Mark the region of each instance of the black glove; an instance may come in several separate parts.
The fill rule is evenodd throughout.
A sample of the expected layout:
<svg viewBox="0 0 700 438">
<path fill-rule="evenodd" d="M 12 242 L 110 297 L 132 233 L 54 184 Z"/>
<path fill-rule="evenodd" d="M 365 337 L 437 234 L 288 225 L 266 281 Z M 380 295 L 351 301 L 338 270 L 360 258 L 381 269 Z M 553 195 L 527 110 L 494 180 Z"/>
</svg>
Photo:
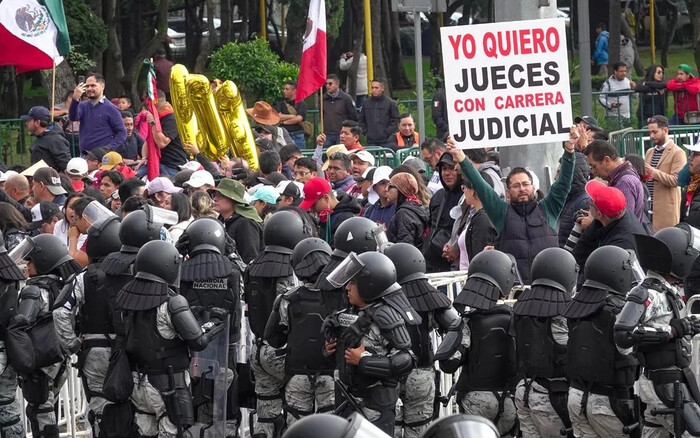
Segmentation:
<svg viewBox="0 0 700 438">
<path fill-rule="evenodd" d="M 321 328 L 321 332 L 323 335 L 325 340 L 329 340 L 338 337 L 339 326 L 338 319 L 336 314 L 332 314 L 325 318 L 322 324 Z"/>
<path fill-rule="evenodd" d="M 188 254 L 189 238 L 188 234 L 185 230 L 182 234 L 176 243 L 175 246 L 179 253 L 184 256 Z"/>
<path fill-rule="evenodd" d="M 228 310 L 222 308 L 214 307 L 213 307 L 210 312 L 210 321 L 216 323 L 225 321 L 229 313 Z"/>
<path fill-rule="evenodd" d="M 669 324 L 671 326 L 674 338 L 680 338 L 687 335 L 693 335 L 694 331 L 693 325 L 688 318 L 672 318 Z"/>
<path fill-rule="evenodd" d="M 691 315 L 687 317 L 692 326 L 693 332 L 692 334 L 695 335 L 699 333 L 700 333 L 700 317 L 699 317 L 695 315 Z"/>
</svg>

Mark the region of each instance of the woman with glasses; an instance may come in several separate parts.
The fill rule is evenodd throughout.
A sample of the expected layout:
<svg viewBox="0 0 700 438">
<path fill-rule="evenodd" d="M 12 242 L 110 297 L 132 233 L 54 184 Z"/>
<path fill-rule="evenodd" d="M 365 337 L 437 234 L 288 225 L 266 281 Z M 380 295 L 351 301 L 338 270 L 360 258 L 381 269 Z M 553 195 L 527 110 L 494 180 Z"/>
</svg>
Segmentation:
<svg viewBox="0 0 700 438">
<path fill-rule="evenodd" d="M 640 103 L 637 110 L 638 127 L 642 128 L 646 126 L 645 122 L 648 118 L 658 114 L 666 114 L 666 93 L 665 95 L 666 83 L 664 80 L 664 68 L 660 65 L 652 65 L 647 70 L 644 80 L 637 83 L 635 89 L 636 92 L 640 93 Z"/>
</svg>

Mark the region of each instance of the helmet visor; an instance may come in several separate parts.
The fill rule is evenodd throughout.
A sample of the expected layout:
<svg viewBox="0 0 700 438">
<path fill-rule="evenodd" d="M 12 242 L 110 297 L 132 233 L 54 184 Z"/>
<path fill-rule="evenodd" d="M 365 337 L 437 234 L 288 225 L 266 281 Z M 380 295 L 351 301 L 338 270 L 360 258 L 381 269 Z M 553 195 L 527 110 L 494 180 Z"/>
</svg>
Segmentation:
<svg viewBox="0 0 700 438">
<path fill-rule="evenodd" d="M 377 251 L 381 253 L 385 249 L 389 242 L 385 227 L 382 225 L 377 226 L 372 232 L 375 241 L 377 246 Z"/>
<path fill-rule="evenodd" d="M 360 272 L 365 267 L 357 257 L 355 253 L 351 252 L 326 278 L 329 283 L 338 289 L 343 286 Z"/>
<path fill-rule="evenodd" d="M 148 221 L 153 224 L 172 225 L 177 224 L 179 220 L 177 212 L 153 206 L 149 206 L 147 211 L 148 215 Z"/>
<path fill-rule="evenodd" d="M 629 263 L 632 270 L 632 285 L 635 286 L 639 285 L 644 280 L 646 276 L 644 270 L 641 266 L 635 252 L 631 250 L 627 250 L 630 255 Z"/>
<path fill-rule="evenodd" d="M 13 249 L 9 254 L 10 259 L 17 265 L 19 265 L 23 263 L 36 246 L 35 241 L 31 238 L 26 238 Z"/>
<path fill-rule="evenodd" d="M 344 438 L 372 438 L 386 436 L 380 429 L 357 412 L 350 416 L 350 427 Z"/>
<path fill-rule="evenodd" d="M 96 200 L 89 203 L 83 212 L 82 217 L 92 226 L 96 224 L 100 223 L 107 219 L 111 217 L 117 217 L 114 213 L 102 204 Z"/>
<path fill-rule="evenodd" d="M 689 245 L 700 252 L 700 230 L 697 229 L 686 223 L 681 223 L 676 226 L 682 229 L 688 233 L 689 239 Z"/>
</svg>

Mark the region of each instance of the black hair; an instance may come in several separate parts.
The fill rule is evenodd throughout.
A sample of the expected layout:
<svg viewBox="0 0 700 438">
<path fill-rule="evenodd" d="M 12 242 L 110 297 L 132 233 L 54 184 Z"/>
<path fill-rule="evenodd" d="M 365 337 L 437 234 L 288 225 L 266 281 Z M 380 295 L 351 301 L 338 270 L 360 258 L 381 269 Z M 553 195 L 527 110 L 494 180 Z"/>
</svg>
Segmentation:
<svg viewBox="0 0 700 438">
<path fill-rule="evenodd" d="M 129 96 L 125 95 L 122 95 L 117 98 L 119 99 L 126 99 L 129 103 L 130 104 L 132 103 L 131 98 Z"/>
<path fill-rule="evenodd" d="M 134 118 L 134 114 L 129 111 L 125 111 L 127 110 L 123 111 L 120 111 L 122 118 L 123 119 L 130 118 Z"/>
<path fill-rule="evenodd" d="M 20 212 L 8 203 L 0 202 L 0 231 L 6 231 L 11 228 L 16 228 L 21 231 L 26 231 L 28 223 Z M 13 248 L 8 248 L 6 249 L 10 250 Z"/>
<path fill-rule="evenodd" d="M 340 84 L 340 79 L 338 75 L 334 74 L 328 74 L 327 76 L 327 80 L 332 80 Z"/>
<path fill-rule="evenodd" d="M 101 85 L 105 85 L 105 80 L 104 76 L 99 73 L 94 72 L 92 73 L 88 73 L 87 77 L 86 75 L 86 80 L 91 77 L 94 77 L 96 81 L 97 82 L 103 84 Z"/>
<path fill-rule="evenodd" d="M 445 144 L 440 140 L 436 138 L 426 138 L 420 146 L 421 148 L 427 150 L 430 154 L 434 153 L 438 149 L 443 151 L 447 150 Z"/>
<path fill-rule="evenodd" d="M 157 99 L 159 103 L 163 103 L 166 102 L 166 93 L 161 89 L 157 89 L 156 95 L 157 93 Z"/>
<path fill-rule="evenodd" d="M 375 78 L 370 82 L 376 82 L 382 85 L 383 88 L 386 88 L 386 81 L 382 78 Z"/>
<path fill-rule="evenodd" d="M 663 66 L 659 64 L 654 64 L 649 67 L 646 71 L 644 81 L 649 82 L 651 81 L 656 82 L 654 78 L 655 73 L 657 69 L 657 68 L 661 68 L 663 73 L 665 70 Z"/>
<path fill-rule="evenodd" d="M 189 198 L 185 194 L 181 193 L 173 193 L 171 199 L 172 211 L 177 212 L 178 216 L 178 222 L 187 221 L 191 216 L 191 207 Z"/>
<path fill-rule="evenodd" d="M 281 147 L 279 151 L 279 154 L 281 162 L 284 163 L 286 162 L 295 156 L 301 154 L 301 150 L 299 148 L 296 144 L 288 144 Z"/>
<path fill-rule="evenodd" d="M 72 207 L 77 217 L 81 217 L 85 209 L 91 202 L 96 200 L 97 198 L 90 196 L 85 195 L 73 203 Z"/>
<path fill-rule="evenodd" d="M 352 167 L 352 162 L 349 157 L 349 155 L 342 152 L 336 152 L 332 154 L 328 158 L 329 161 L 341 161 L 342 165 L 346 171 Z"/>
<path fill-rule="evenodd" d="M 264 150 L 259 155 L 259 168 L 262 174 L 265 175 L 269 174 L 278 170 L 278 168 L 281 163 L 280 155 L 277 151 L 273 150 Z"/>
<path fill-rule="evenodd" d="M 136 177 L 132 177 L 125 180 L 119 185 L 118 191 L 120 199 L 126 200 L 133 196 L 137 194 L 140 187 L 144 187 L 146 184 L 144 181 Z"/>
<path fill-rule="evenodd" d="M 506 178 L 506 187 L 509 188 L 510 186 L 510 181 L 511 177 L 517 174 L 523 174 L 523 173 L 527 175 L 531 183 L 532 183 L 533 179 L 531 172 L 525 168 L 521 167 L 514 167 L 509 173 Z"/>
<path fill-rule="evenodd" d="M 399 123 L 402 119 L 410 117 L 413 118 L 412 114 L 410 113 L 403 113 L 399 115 Z"/>
<path fill-rule="evenodd" d="M 613 71 L 617 71 L 620 68 L 624 66 L 625 67 L 627 67 L 627 65 L 623 62 L 618 61 L 612 65 Z"/>
<path fill-rule="evenodd" d="M 598 162 L 603 161 L 606 156 L 610 157 L 611 160 L 616 160 L 619 158 L 619 154 L 616 148 L 606 141 L 602 140 L 594 140 L 593 142 L 589 143 L 583 151 L 584 155 L 588 156 L 592 156 L 593 160 Z"/>
<path fill-rule="evenodd" d="M 59 175 L 61 181 L 61 185 L 68 194 L 75 192 L 75 190 L 72 185 L 70 178 L 66 175 L 62 173 L 62 174 Z"/>
<path fill-rule="evenodd" d="M 312 158 L 308 157 L 300 157 L 294 162 L 294 166 L 292 167 L 302 167 L 306 168 L 310 171 L 313 172 L 318 170 L 318 168 L 317 164 Z"/>
<path fill-rule="evenodd" d="M 599 29 L 606 30 L 607 28 L 607 24 L 604 22 L 599 22 L 596 26 L 596 28 L 601 28 Z"/>
<path fill-rule="evenodd" d="M 296 81 L 288 80 L 290 81 L 285 81 L 283 85 L 289 85 L 293 88 L 295 89 L 297 88 L 297 84 Z"/>
<path fill-rule="evenodd" d="M 152 204 L 152 202 L 140 196 L 134 195 L 127 198 L 127 199 L 122 202 L 121 210 L 122 214 L 128 213 L 139 210 L 143 209 L 147 205 Z M 122 199 L 120 195 L 120 199 Z"/>
<path fill-rule="evenodd" d="M 61 209 L 65 216 L 67 207 L 70 203 L 71 200 L 75 198 L 81 198 L 85 196 L 84 193 L 80 192 L 74 192 L 69 194 L 68 194 L 65 201 L 64 200 L 64 204 L 61 208 Z"/>
<path fill-rule="evenodd" d="M 479 148 L 477 149 L 468 149 L 464 150 L 465 155 L 474 163 L 478 163 L 479 164 L 483 163 L 487 161 L 487 154 L 485 148 Z"/>
<path fill-rule="evenodd" d="M 106 202 L 104 197 L 100 191 L 100 190 L 94 187 L 90 186 L 91 187 L 86 187 L 83 191 L 84 194 L 92 200 L 96 200 L 101 204 L 106 206 Z"/>
<path fill-rule="evenodd" d="M 104 177 L 109 177 L 113 184 L 119 187 L 124 181 L 125 180 L 123 174 L 116 170 L 111 169 L 113 170 L 109 170 L 103 171 L 100 177 L 100 183 Z"/>
<path fill-rule="evenodd" d="M 638 175 L 639 175 L 640 179 L 643 178 L 646 173 L 645 166 L 645 162 L 644 158 L 640 155 L 636 154 L 628 154 L 623 158 L 630 163 Z"/>
</svg>

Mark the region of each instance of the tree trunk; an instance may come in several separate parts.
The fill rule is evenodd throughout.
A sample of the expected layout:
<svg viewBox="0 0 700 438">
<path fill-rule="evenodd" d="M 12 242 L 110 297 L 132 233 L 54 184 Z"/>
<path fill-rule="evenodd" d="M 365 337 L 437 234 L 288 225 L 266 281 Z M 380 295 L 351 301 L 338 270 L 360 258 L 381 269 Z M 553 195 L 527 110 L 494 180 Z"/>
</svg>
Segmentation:
<svg viewBox="0 0 700 438">
<path fill-rule="evenodd" d="M 248 41 L 250 34 L 250 28 L 249 23 L 251 11 L 250 9 L 249 1 L 255 1 L 253 0 L 239 0 L 239 9 L 241 18 L 241 22 L 240 41 Z M 304 24 L 305 26 L 305 19 Z"/>
<path fill-rule="evenodd" d="M 185 5 L 186 33 L 186 47 L 184 63 L 188 69 L 193 70 L 198 56 L 202 47 L 202 15 L 203 11 L 201 6 L 203 2 L 196 0 L 186 0 Z"/>
<path fill-rule="evenodd" d="M 125 90 L 121 83 L 124 77 L 124 73 L 122 56 L 120 40 L 117 31 L 116 19 L 117 7 L 117 0 L 104 0 L 104 13 L 103 18 L 108 30 L 108 47 L 105 54 L 105 71 L 106 86 L 105 95 L 118 96 L 123 95 Z"/>
<path fill-rule="evenodd" d="M 609 2 L 609 60 L 608 64 L 611 66 L 620 60 L 620 52 L 621 46 L 620 42 L 621 26 L 621 9 L 619 0 Z"/>
<path fill-rule="evenodd" d="M 700 69 L 700 0 L 688 0 L 689 15 L 691 18 L 691 23 L 693 30 L 693 45 L 694 57 L 696 68 Z"/>
<path fill-rule="evenodd" d="M 232 27 L 233 17 L 232 4 L 232 0 L 220 0 L 220 9 L 221 25 L 219 37 L 220 42 L 222 45 L 232 41 Z"/>
<path fill-rule="evenodd" d="M 442 71 L 442 61 L 441 44 L 439 22 L 439 13 L 432 13 L 428 15 L 430 26 L 431 37 L 430 46 L 430 72 L 435 75 L 440 75 Z M 449 20 L 449 16 L 444 16 L 445 19 Z"/>
<path fill-rule="evenodd" d="M 308 1 L 305 1 L 296 7 L 292 7 L 288 8 L 286 18 L 286 29 L 287 35 L 285 51 L 285 60 L 291 63 L 300 64 L 303 45 L 303 37 L 306 25 L 306 19 L 308 8 Z"/>
<path fill-rule="evenodd" d="M 75 88 L 76 84 L 76 79 L 72 70 L 68 62 L 64 60 L 61 64 L 57 65 L 56 70 L 56 77 L 55 104 L 59 104 L 64 102 L 64 98 L 67 93 Z M 47 100 L 46 107 L 51 109 L 52 77 L 52 70 L 41 70 L 41 81 L 43 86 L 47 91 Z"/>
<path fill-rule="evenodd" d="M 20 112 L 18 96 L 18 88 L 16 79 L 17 75 L 14 67 L 10 66 L 0 67 L 0 118 L 15 118 Z"/>
<path fill-rule="evenodd" d="M 640 57 L 637 46 L 635 37 L 626 20 L 623 18 L 621 21 L 621 33 L 627 38 L 631 41 L 634 49 L 634 62 L 633 66 L 636 74 L 641 77 L 644 77 L 645 73 L 645 69 Z"/>
<path fill-rule="evenodd" d="M 204 74 L 205 72 L 209 55 L 214 51 L 218 44 L 218 40 L 217 33 L 214 22 L 215 8 L 213 0 L 206 0 L 207 12 L 208 33 L 209 33 L 207 44 L 202 49 L 197 57 L 194 72 Z"/>
<path fill-rule="evenodd" d="M 160 0 L 157 18 L 155 27 L 157 32 L 136 54 L 125 71 L 125 75 L 122 84 L 129 92 L 132 98 L 132 102 L 140 102 L 141 98 L 139 91 L 139 79 L 143 65 L 143 59 L 149 57 L 164 42 L 167 35 L 167 19 L 169 0 Z"/>
<path fill-rule="evenodd" d="M 679 15 L 678 8 L 675 1 L 667 0 L 666 3 L 668 8 L 666 25 L 665 28 L 664 37 L 662 41 L 661 56 L 663 66 L 668 66 L 668 52 L 669 50 L 675 35 L 675 30 Z"/>
<path fill-rule="evenodd" d="M 402 51 L 400 41 L 400 27 L 397 13 L 391 10 L 391 0 L 382 0 L 382 28 L 385 47 L 385 55 L 391 82 L 394 89 L 403 89 L 411 87 L 404 68 Z"/>
<path fill-rule="evenodd" d="M 382 18 L 384 14 L 380 3 L 384 3 L 383 0 L 374 0 L 371 10 L 371 26 L 372 38 L 373 60 L 374 73 L 372 78 L 384 78 L 387 82 L 387 92 L 390 96 L 392 84 L 389 80 L 389 73 L 387 65 L 387 59 L 384 53 L 384 49 L 382 27 L 383 27 Z"/>
</svg>

